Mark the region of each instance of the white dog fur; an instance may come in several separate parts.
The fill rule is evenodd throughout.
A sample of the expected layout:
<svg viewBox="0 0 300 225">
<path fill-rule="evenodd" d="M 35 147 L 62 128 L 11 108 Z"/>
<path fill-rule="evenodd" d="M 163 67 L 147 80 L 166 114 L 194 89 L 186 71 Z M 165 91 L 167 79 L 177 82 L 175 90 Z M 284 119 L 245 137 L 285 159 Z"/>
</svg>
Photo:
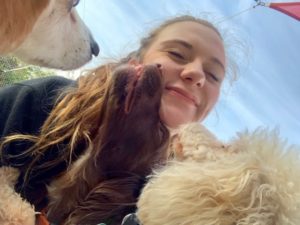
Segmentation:
<svg viewBox="0 0 300 225">
<path fill-rule="evenodd" d="M 12 54 L 29 63 L 47 67 L 65 70 L 75 69 L 85 64 L 91 59 L 93 54 L 97 55 L 100 50 L 87 27 L 79 17 L 73 4 L 78 0 L 3 0 L 0 4 L 0 55 Z"/>
<path fill-rule="evenodd" d="M 300 225 L 300 161 L 299 157 L 300 149 L 288 147 L 279 138 L 275 131 L 258 130 L 252 133 L 242 133 L 228 145 L 224 145 L 220 142 L 207 130 L 198 124 L 193 124 L 184 127 L 180 133 L 179 138 L 174 150 L 178 158 L 170 162 L 166 167 L 156 170 L 142 192 L 137 205 L 137 215 L 142 225 L 251 225 Z"/>
</svg>

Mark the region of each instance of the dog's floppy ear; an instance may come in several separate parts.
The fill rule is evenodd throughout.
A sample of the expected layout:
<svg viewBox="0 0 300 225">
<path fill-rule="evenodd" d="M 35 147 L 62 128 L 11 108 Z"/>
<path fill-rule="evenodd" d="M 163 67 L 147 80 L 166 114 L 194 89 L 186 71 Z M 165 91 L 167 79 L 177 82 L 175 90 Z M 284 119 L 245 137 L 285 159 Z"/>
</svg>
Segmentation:
<svg viewBox="0 0 300 225">
<path fill-rule="evenodd" d="M 29 2 L 26 4 L 30 4 L 32 5 L 28 6 L 32 8 L 32 12 L 34 16 L 36 16 L 40 15 L 44 8 L 49 4 L 49 0 L 32 0 L 28 1 L 29 0 L 25 1 L 22 1 L 22 5 L 23 4 L 26 2 Z"/>
</svg>

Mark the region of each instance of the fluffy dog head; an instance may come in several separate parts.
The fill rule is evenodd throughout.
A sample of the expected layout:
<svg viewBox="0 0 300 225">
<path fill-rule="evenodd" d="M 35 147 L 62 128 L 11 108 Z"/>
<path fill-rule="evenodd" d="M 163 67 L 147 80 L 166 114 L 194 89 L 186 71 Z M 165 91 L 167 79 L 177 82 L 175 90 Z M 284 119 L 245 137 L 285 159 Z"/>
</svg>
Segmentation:
<svg viewBox="0 0 300 225">
<path fill-rule="evenodd" d="M 167 129 L 161 122 L 158 114 L 162 91 L 161 73 L 158 66 L 148 66 L 136 68 L 129 66 L 122 66 L 115 70 L 108 88 L 101 109 L 97 135 L 93 141 L 94 147 L 87 150 L 86 154 L 73 165 L 71 169 L 49 187 L 50 202 L 48 216 L 49 220 L 58 224 L 96 224 L 112 219 L 111 224 L 119 224 L 124 215 L 134 210 L 136 201 L 145 176 L 149 174 L 154 165 L 166 160 L 167 154 L 167 146 L 169 134 Z"/>
<path fill-rule="evenodd" d="M 0 4 L 0 54 L 12 53 L 26 62 L 42 66 L 66 70 L 78 68 L 87 62 L 92 58 L 92 54 L 97 55 L 99 51 L 99 47 L 93 38 L 90 32 L 78 15 L 75 9 L 75 5 L 79 0 L 3 0 Z"/>
<path fill-rule="evenodd" d="M 228 145 L 220 148 L 216 146 L 216 141 L 211 136 L 207 137 L 201 128 L 194 128 L 186 129 L 187 133 L 183 133 L 181 137 L 190 136 L 191 140 L 195 134 L 199 141 L 194 138 L 193 142 L 188 142 L 188 148 L 182 150 L 189 151 L 187 157 L 195 153 L 195 158 L 188 157 L 182 161 L 174 160 L 167 167 L 155 172 L 142 192 L 138 204 L 137 215 L 142 225 L 197 225 L 201 224 L 236 225 L 281 225 L 285 224 L 294 225 L 300 224 L 300 167 L 299 150 L 287 148 L 275 133 L 259 130 L 251 134 L 247 133 L 242 134 Z M 186 146 L 183 141 L 181 146 Z M 201 144 L 204 140 L 204 144 L 201 148 Z M 184 138 L 180 141 L 188 140 Z M 195 132 L 190 133 L 191 129 Z M 207 151 L 203 150 L 208 147 Z M 195 133 L 197 129 L 199 133 Z"/>
</svg>

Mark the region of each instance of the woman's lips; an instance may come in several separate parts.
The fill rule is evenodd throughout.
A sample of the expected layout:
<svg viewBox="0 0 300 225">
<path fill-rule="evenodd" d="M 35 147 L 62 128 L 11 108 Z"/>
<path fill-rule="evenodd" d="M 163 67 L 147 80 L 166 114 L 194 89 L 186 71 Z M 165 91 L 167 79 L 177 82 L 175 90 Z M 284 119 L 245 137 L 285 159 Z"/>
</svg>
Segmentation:
<svg viewBox="0 0 300 225">
<path fill-rule="evenodd" d="M 168 91 L 171 93 L 184 99 L 188 102 L 193 104 L 193 105 L 197 107 L 199 104 L 195 97 L 196 96 L 194 96 L 186 91 L 182 89 L 177 87 L 167 86 L 166 89 Z"/>
</svg>

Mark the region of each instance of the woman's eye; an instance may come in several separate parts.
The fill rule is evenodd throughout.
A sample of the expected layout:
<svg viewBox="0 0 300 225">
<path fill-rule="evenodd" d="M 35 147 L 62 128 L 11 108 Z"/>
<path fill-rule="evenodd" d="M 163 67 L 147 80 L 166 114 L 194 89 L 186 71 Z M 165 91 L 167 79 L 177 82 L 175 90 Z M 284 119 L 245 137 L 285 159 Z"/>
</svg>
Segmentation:
<svg viewBox="0 0 300 225">
<path fill-rule="evenodd" d="M 72 0 L 72 7 L 75 7 L 79 4 L 80 0 Z"/>
<path fill-rule="evenodd" d="M 221 80 L 217 77 L 219 76 L 217 76 L 213 73 L 209 72 L 207 72 L 207 74 L 209 77 L 209 79 L 210 77 L 213 81 L 218 82 Z"/>
<path fill-rule="evenodd" d="M 184 60 L 185 58 L 181 53 L 174 51 L 168 51 L 168 52 L 171 56 L 176 58 L 179 59 Z"/>
</svg>

